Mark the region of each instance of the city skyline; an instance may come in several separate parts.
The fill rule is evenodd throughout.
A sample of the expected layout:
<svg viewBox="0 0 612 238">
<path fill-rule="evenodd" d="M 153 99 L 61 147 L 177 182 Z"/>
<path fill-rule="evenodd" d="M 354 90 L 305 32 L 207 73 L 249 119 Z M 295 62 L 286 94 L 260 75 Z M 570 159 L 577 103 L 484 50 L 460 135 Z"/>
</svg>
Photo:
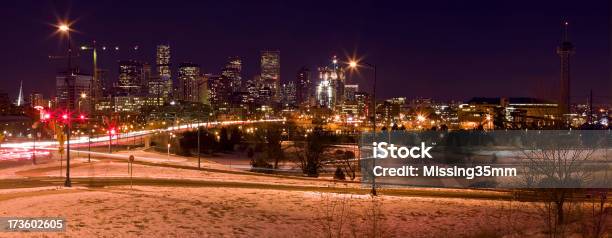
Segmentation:
<svg viewBox="0 0 612 238">
<path fill-rule="evenodd" d="M 108 17 L 93 17 L 90 11 L 95 7 L 108 7 L 107 4 L 94 5 L 82 3 L 59 2 L 49 3 L 57 12 L 35 12 L 28 20 L 35 25 L 28 31 L 14 31 L 15 35 L 30 34 L 33 29 L 44 30 L 33 34 L 44 35 L 32 48 L 39 50 L 33 55 L 29 49 L 18 49 L 25 58 L 33 58 L 36 63 L 28 64 L 40 70 L 22 71 L 26 64 L 20 62 L 8 69 L 3 84 L 12 97 L 17 96 L 13 89 L 23 80 L 26 94 L 33 91 L 41 92 L 47 97 L 52 94 L 55 74 L 63 65 L 60 61 L 47 59 L 49 55 L 61 55 L 66 45 L 49 34 L 55 29 L 47 24 L 55 24 L 54 14 L 64 16 L 59 9 L 70 9 L 69 18 L 75 20 L 75 44 L 86 44 L 101 35 L 96 41 L 122 47 L 139 46 L 136 56 L 122 49 L 118 56 L 102 55 L 100 67 L 111 71 L 110 80 L 116 82 L 117 61 L 135 59 L 153 64 L 155 60 L 155 46 L 168 43 L 172 48 L 173 74 L 180 62 L 192 62 L 200 64 L 202 73 L 219 74 L 229 56 L 240 56 L 243 62 L 243 82 L 258 74 L 260 50 L 277 49 L 282 53 L 281 78 L 284 82 L 292 80 L 303 65 L 312 70 L 327 64 L 332 55 L 342 58 L 357 56 L 380 66 L 379 98 L 398 96 L 466 100 L 474 96 L 541 96 L 554 100 L 557 95 L 546 95 L 551 87 L 558 87 L 559 63 L 555 50 L 562 38 L 562 23 L 566 20 L 570 22 L 569 38 L 576 46 L 572 69 L 572 101 L 579 102 L 588 95 L 588 90 L 594 89 L 595 101 L 608 102 L 611 89 L 609 77 L 609 31 L 602 31 L 609 23 L 607 2 L 601 1 L 589 5 L 538 3 L 536 8 L 545 12 L 536 16 L 531 10 L 519 10 L 520 3 L 510 10 L 501 10 L 507 5 L 490 3 L 486 5 L 491 11 L 504 13 L 486 23 L 474 22 L 478 17 L 469 12 L 451 14 L 449 8 L 469 9 L 473 2 L 464 6 L 448 3 L 445 8 L 436 10 L 434 4 L 422 4 L 416 7 L 431 11 L 413 16 L 408 12 L 404 14 L 389 10 L 388 6 L 365 2 L 345 7 L 356 11 L 353 28 L 338 30 L 329 36 L 330 40 L 317 44 L 289 38 L 288 34 L 271 40 L 269 35 L 277 36 L 292 23 L 299 28 L 305 23 L 296 24 L 296 17 L 288 17 L 289 23 L 281 23 L 280 18 L 289 14 L 281 10 L 272 15 L 268 30 L 259 23 L 249 23 L 227 19 L 230 14 L 222 9 L 232 9 L 254 17 L 261 17 L 254 13 L 244 13 L 245 9 L 251 7 L 289 10 L 298 7 L 291 4 L 266 2 L 254 7 L 252 2 L 231 6 L 201 3 L 205 6 L 215 6 L 212 11 L 229 25 L 233 23 L 241 29 L 254 26 L 253 30 L 241 33 L 250 36 L 237 39 L 224 45 L 211 37 L 196 37 L 191 42 L 182 37 L 170 37 L 172 32 L 184 30 L 197 36 L 207 32 L 223 36 L 224 30 L 205 27 L 200 31 L 177 26 L 166 28 L 167 34 L 159 34 L 160 30 L 149 33 L 163 35 L 146 41 L 125 39 L 146 39 L 139 31 L 128 32 L 124 37 L 98 34 L 119 25 Z M 413 27 L 409 24 L 401 29 L 389 24 L 393 20 L 403 23 L 414 17 L 426 20 L 421 26 Z M 366 71 L 359 76 L 349 74 L 348 79 L 355 79 L 366 90 L 371 77 Z M 90 52 L 81 52 L 80 65 L 88 72 Z M 323 37 L 322 31 L 304 27 L 304 36 Z M 139 21 L 150 20 L 153 13 L 160 9 L 155 9 L 150 13 L 132 17 Z M 372 12 L 377 18 L 361 16 L 368 6 L 377 6 Z M 198 19 L 187 20 L 180 17 L 168 18 L 168 23 L 191 22 Z M 394 46 L 405 45 L 392 52 L 380 45 L 381 41 Z M 455 17 L 461 24 L 450 22 L 444 28 L 441 21 Z M 433 43 L 412 45 L 411 41 L 435 40 Z M 19 3 L 17 7 L 35 9 L 32 3 Z M 158 21 L 140 24 L 149 31 Z M 523 33 L 518 38 L 498 40 L 514 33 Z M 352 26 L 343 19 L 333 22 L 340 26 Z M 396 42 L 406 38 L 410 32 L 413 39 L 404 44 Z M 381 26 L 375 31 L 369 25 L 369 20 Z M 15 55 L 13 49 L 3 49 L 8 56 Z M 411 84 L 408 88 L 392 87 L 404 83 Z M 437 12 L 442 19 L 431 21 Z M 385 17 L 378 16 L 383 12 L 393 13 Z M 254 34 L 258 29 L 270 34 Z M 188 11 L 187 6 L 179 6 L 179 10 Z M 356 35 L 350 35 L 351 29 L 360 32 Z M 242 35 L 229 29 L 232 36 Z M 321 10 L 312 15 L 324 14 L 326 10 Z M 170 12 L 175 17 L 178 10 L 174 9 Z M 312 22 L 324 23 L 313 17 Z M 385 34 L 369 35 L 372 31 Z M 116 9 L 119 15 L 125 13 L 120 9 Z M 512 60 L 518 57 L 527 60 Z M 470 34 L 478 31 L 478 35 Z"/>
</svg>

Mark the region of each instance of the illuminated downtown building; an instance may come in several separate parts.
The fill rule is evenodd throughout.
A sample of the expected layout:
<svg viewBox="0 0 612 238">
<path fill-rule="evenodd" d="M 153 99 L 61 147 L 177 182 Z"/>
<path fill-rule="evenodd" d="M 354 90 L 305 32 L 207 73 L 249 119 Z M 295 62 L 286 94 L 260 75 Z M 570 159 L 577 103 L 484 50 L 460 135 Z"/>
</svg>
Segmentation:
<svg viewBox="0 0 612 238">
<path fill-rule="evenodd" d="M 532 98 L 517 97 L 505 98 L 486 98 L 478 97 L 472 99 L 465 104 L 459 105 L 458 115 L 461 129 L 473 129 L 480 128 L 489 130 L 510 128 L 515 129 L 522 129 L 529 128 L 533 129 L 550 127 L 555 125 L 555 116 L 558 111 L 558 104 L 544 100 Z"/>
<path fill-rule="evenodd" d="M 148 82 L 147 91 L 148 89 L 146 105 L 153 106 L 161 106 L 170 101 L 170 97 L 171 93 L 172 85 L 169 80 L 165 80 L 158 76 L 150 78 Z"/>
<path fill-rule="evenodd" d="M 60 73 L 56 76 L 56 83 L 57 107 L 64 109 L 76 110 L 81 100 L 81 94 L 89 95 L 93 78 L 91 75 L 82 74 L 77 71 L 69 73 L 64 72 Z"/>
<path fill-rule="evenodd" d="M 167 89 L 172 95 L 173 88 L 173 84 L 171 70 L 171 53 L 169 45 L 158 45 L 156 52 L 156 66 L 157 74 L 161 80 L 166 81 L 165 85 L 167 85 Z"/>
<path fill-rule="evenodd" d="M 359 85 L 355 84 L 348 84 L 344 86 L 344 103 L 347 104 L 354 103 L 355 99 L 355 95 L 359 90 Z"/>
<path fill-rule="evenodd" d="M 230 87 L 232 92 L 239 92 L 241 91 L 242 81 L 241 70 L 242 72 L 242 62 L 240 58 L 238 57 L 229 57 L 226 65 L 223 69 L 221 75 L 224 79 L 228 81 Z"/>
<path fill-rule="evenodd" d="M 357 107 L 357 114 L 360 118 L 365 119 L 369 114 L 369 110 L 371 103 L 370 99 L 369 94 L 368 94 L 364 92 L 356 92 L 355 95 L 355 100 Z"/>
<path fill-rule="evenodd" d="M 156 61 L 157 73 L 161 76 L 167 78 L 165 79 L 171 78 L 171 71 L 170 67 L 171 65 L 170 61 L 171 57 L 170 46 L 168 45 L 159 45 L 157 46 L 156 57 Z"/>
<path fill-rule="evenodd" d="M 296 106 L 296 86 L 293 81 L 284 84 L 282 84 L 281 91 L 281 101 L 284 109 L 285 108 L 291 108 Z"/>
<path fill-rule="evenodd" d="M 29 97 L 29 103 L 31 107 L 45 107 L 49 106 L 45 102 L 43 96 L 43 94 L 38 92 L 32 92 Z"/>
<path fill-rule="evenodd" d="M 142 86 L 143 78 L 144 74 L 143 73 L 143 64 L 140 62 L 132 60 L 124 60 L 118 62 L 119 68 L 119 79 L 117 84 L 117 88 L 119 89 L 121 93 L 134 94 L 139 93 Z"/>
<path fill-rule="evenodd" d="M 261 69 L 260 79 L 264 87 L 268 87 L 272 93 L 272 97 L 274 102 L 279 102 L 280 100 L 280 55 L 280 51 L 262 51 L 260 63 Z"/>
<path fill-rule="evenodd" d="M 142 107 L 146 104 L 146 98 L 137 96 L 117 96 L 113 97 L 114 108 L 114 112 L 134 113 L 138 113 Z"/>
<path fill-rule="evenodd" d="M 205 76 L 207 78 L 208 90 L 209 94 L 208 97 L 211 105 L 213 109 L 220 111 L 227 111 L 229 107 L 229 102 L 231 93 L 229 85 L 227 81 L 223 80 L 221 76 L 209 74 Z"/>
<path fill-rule="evenodd" d="M 178 98 L 181 100 L 193 102 L 199 102 L 199 90 L 201 82 L 200 68 L 199 65 L 191 63 L 180 63 L 178 70 L 179 92 Z"/>
<path fill-rule="evenodd" d="M 358 116 L 359 114 L 359 109 L 358 104 L 356 100 L 356 93 L 358 93 L 359 88 L 357 84 L 353 84 L 349 85 L 347 84 L 344 88 L 344 101 L 342 105 L 341 106 L 341 113 L 347 116 L 350 116 L 354 118 Z"/>
<path fill-rule="evenodd" d="M 247 93 L 249 97 L 253 102 L 253 103 L 257 102 L 257 101 L 259 97 L 259 91 L 260 85 L 257 83 L 261 80 L 259 80 L 259 76 L 256 75 L 253 79 L 249 80 L 246 81 L 244 85 L 244 89 Z"/>
<path fill-rule="evenodd" d="M 302 67 L 297 73 L 295 85 L 296 85 L 296 102 L 298 106 L 306 107 L 312 105 L 314 102 L 314 93 L 313 84 L 312 84 L 310 71 L 307 67 Z"/>
<path fill-rule="evenodd" d="M 345 80 L 345 74 L 344 69 L 339 66 L 338 58 L 335 55 L 332 59 L 331 64 L 327 66 L 318 68 L 319 80 L 316 90 L 316 93 L 318 106 L 328 108 L 334 110 L 337 105 L 341 105 L 343 101 Z"/>
</svg>

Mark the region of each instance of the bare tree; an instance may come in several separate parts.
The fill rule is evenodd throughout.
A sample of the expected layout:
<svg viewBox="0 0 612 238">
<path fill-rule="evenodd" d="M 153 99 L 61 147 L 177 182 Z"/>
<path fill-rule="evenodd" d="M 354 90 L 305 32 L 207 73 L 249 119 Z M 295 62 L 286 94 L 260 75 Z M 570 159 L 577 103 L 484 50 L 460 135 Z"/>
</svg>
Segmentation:
<svg viewBox="0 0 612 238">
<path fill-rule="evenodd" d="M 523 137 L 523 164 L 525 169 L 524 180 L 524 185 L 529 188 L 537 188 L 532 190 L 538 199 L 543 201 L 542 211 L 551 237 L 563 237 L 566 232 L 566 218 L 570 210 L 571 203 L 576 201 L 576 195 L 583 190 L 579 188 L 596 183 L 594 172 L 597 165 L 593 162 L 597 160 L 596 152 L 605 141 L 603 137 L 599 137 L 594 133 L 589 133 L 582 135 L 578 132 L 573 133 L 565 131 L 551 131 L 543 133 L 532 133 Z"/>
<path fill-rule="evenodd" d="M 314 177 L 318 177 L 320 171 L 323 167 L 323 163 L 324 155 L 328 150 L 331 146 L 330 138 L 323 134 L 323 132 L 319 129 L 315 129 L 312 133 L 308 135 L 304 141 L 297 141 L 294 143 L 295 147 L 295 162 L 302 172 L 308 176 Z"/>
</svg>

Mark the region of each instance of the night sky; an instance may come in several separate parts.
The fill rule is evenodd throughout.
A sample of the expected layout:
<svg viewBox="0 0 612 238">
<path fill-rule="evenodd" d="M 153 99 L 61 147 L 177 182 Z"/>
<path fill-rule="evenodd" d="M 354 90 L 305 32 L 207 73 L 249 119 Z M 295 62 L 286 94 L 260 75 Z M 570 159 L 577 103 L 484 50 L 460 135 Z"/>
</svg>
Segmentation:
<svg viewBox="0 0 612 238">
<path fill-rule="evenodd" d="M 259 51 L 263 49 L 279 49 L 281 53 L 281 81 L 293 80 L 298 69 L 305 65 L 315 72 L 317 66 L 327 64 L 330 57 L 336 53 L 340 58 L 355 55 L 379 67 L 378 96 L 383 97 L 398 96 L 464 100 L 474 96 L 526 96 L 550 98 L 556 96 L 560 62 L 555 51 L 562 37 L 562 21 L 570 21 L 570 39 L 576 47 L 572 68 L 572 92 L 574 102 L 584 102 L 590 89 L 594 90 L 596 102 L 612 101 L 612 84 L 610 74 L 610 0 L 570 1 L 501 1 L 264 1 L 166 1 L 2 1 L 0 11 L 0 27 L 3 31 L 0 47 L 3 90 L 16 97 L 19 81 L 23 80 L 25 94 L 34 90 L 43 92 L 46 97 L 55 93 L 55 72 L 65 65 L 65 61 L 49 60 L 48 55 L 62 55 L 66 46 L 54 32 L 58 18 L 68 17 L 76 22 L 71 26 L 78 31 L 72 34 L 76 46 L 95 40 L 100 44 L 121 47 L 122 51 L 102 53 L 101 67 L 111 70 L 112 80 L 116 80 L 117 59 L 137 59 L 154 63 L 155 44 L 168 43 L 172 46 L 172 64 L 188 61 L 200 64 L 204 72 L 218 73 L 228 56 L 237 55 L 243 58 L 243 77 L 250 78 L 259 72 Z M 351 79 L 360 82 L 362 89 L 369 90 L 372 73 L 363 69 L 359 75 L 352 75 Z M 84 71 L 90 72 L 91 53 L 82 53 L 79 61 Z M 134 45 L 139 45 L 139 51 L 125 50 Z"/>
</svg>

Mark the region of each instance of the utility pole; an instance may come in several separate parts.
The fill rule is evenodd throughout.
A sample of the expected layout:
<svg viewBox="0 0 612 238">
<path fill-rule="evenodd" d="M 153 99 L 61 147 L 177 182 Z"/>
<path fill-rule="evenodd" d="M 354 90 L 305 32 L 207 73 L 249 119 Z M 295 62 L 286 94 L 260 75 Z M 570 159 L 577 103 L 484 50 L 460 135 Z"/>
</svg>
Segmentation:
<svg viewBox="0 0 612 238">
<path fill-rule="evenodd" d="M 198 169 L 202 168 L 201 167 L 201 157 L 200 152 L 201 154 L 200 147 L 200 122 L 198 118 L 197 129 L 197 151 L 198 165 Z"/>
<path fill-rule="evenodd" d="M 589 108 L 588 123 L 591 124 L 593 123 L 592 116 L 593 118 L 593 91 L 591 88 L 589 96 Z"/>
</svg>

